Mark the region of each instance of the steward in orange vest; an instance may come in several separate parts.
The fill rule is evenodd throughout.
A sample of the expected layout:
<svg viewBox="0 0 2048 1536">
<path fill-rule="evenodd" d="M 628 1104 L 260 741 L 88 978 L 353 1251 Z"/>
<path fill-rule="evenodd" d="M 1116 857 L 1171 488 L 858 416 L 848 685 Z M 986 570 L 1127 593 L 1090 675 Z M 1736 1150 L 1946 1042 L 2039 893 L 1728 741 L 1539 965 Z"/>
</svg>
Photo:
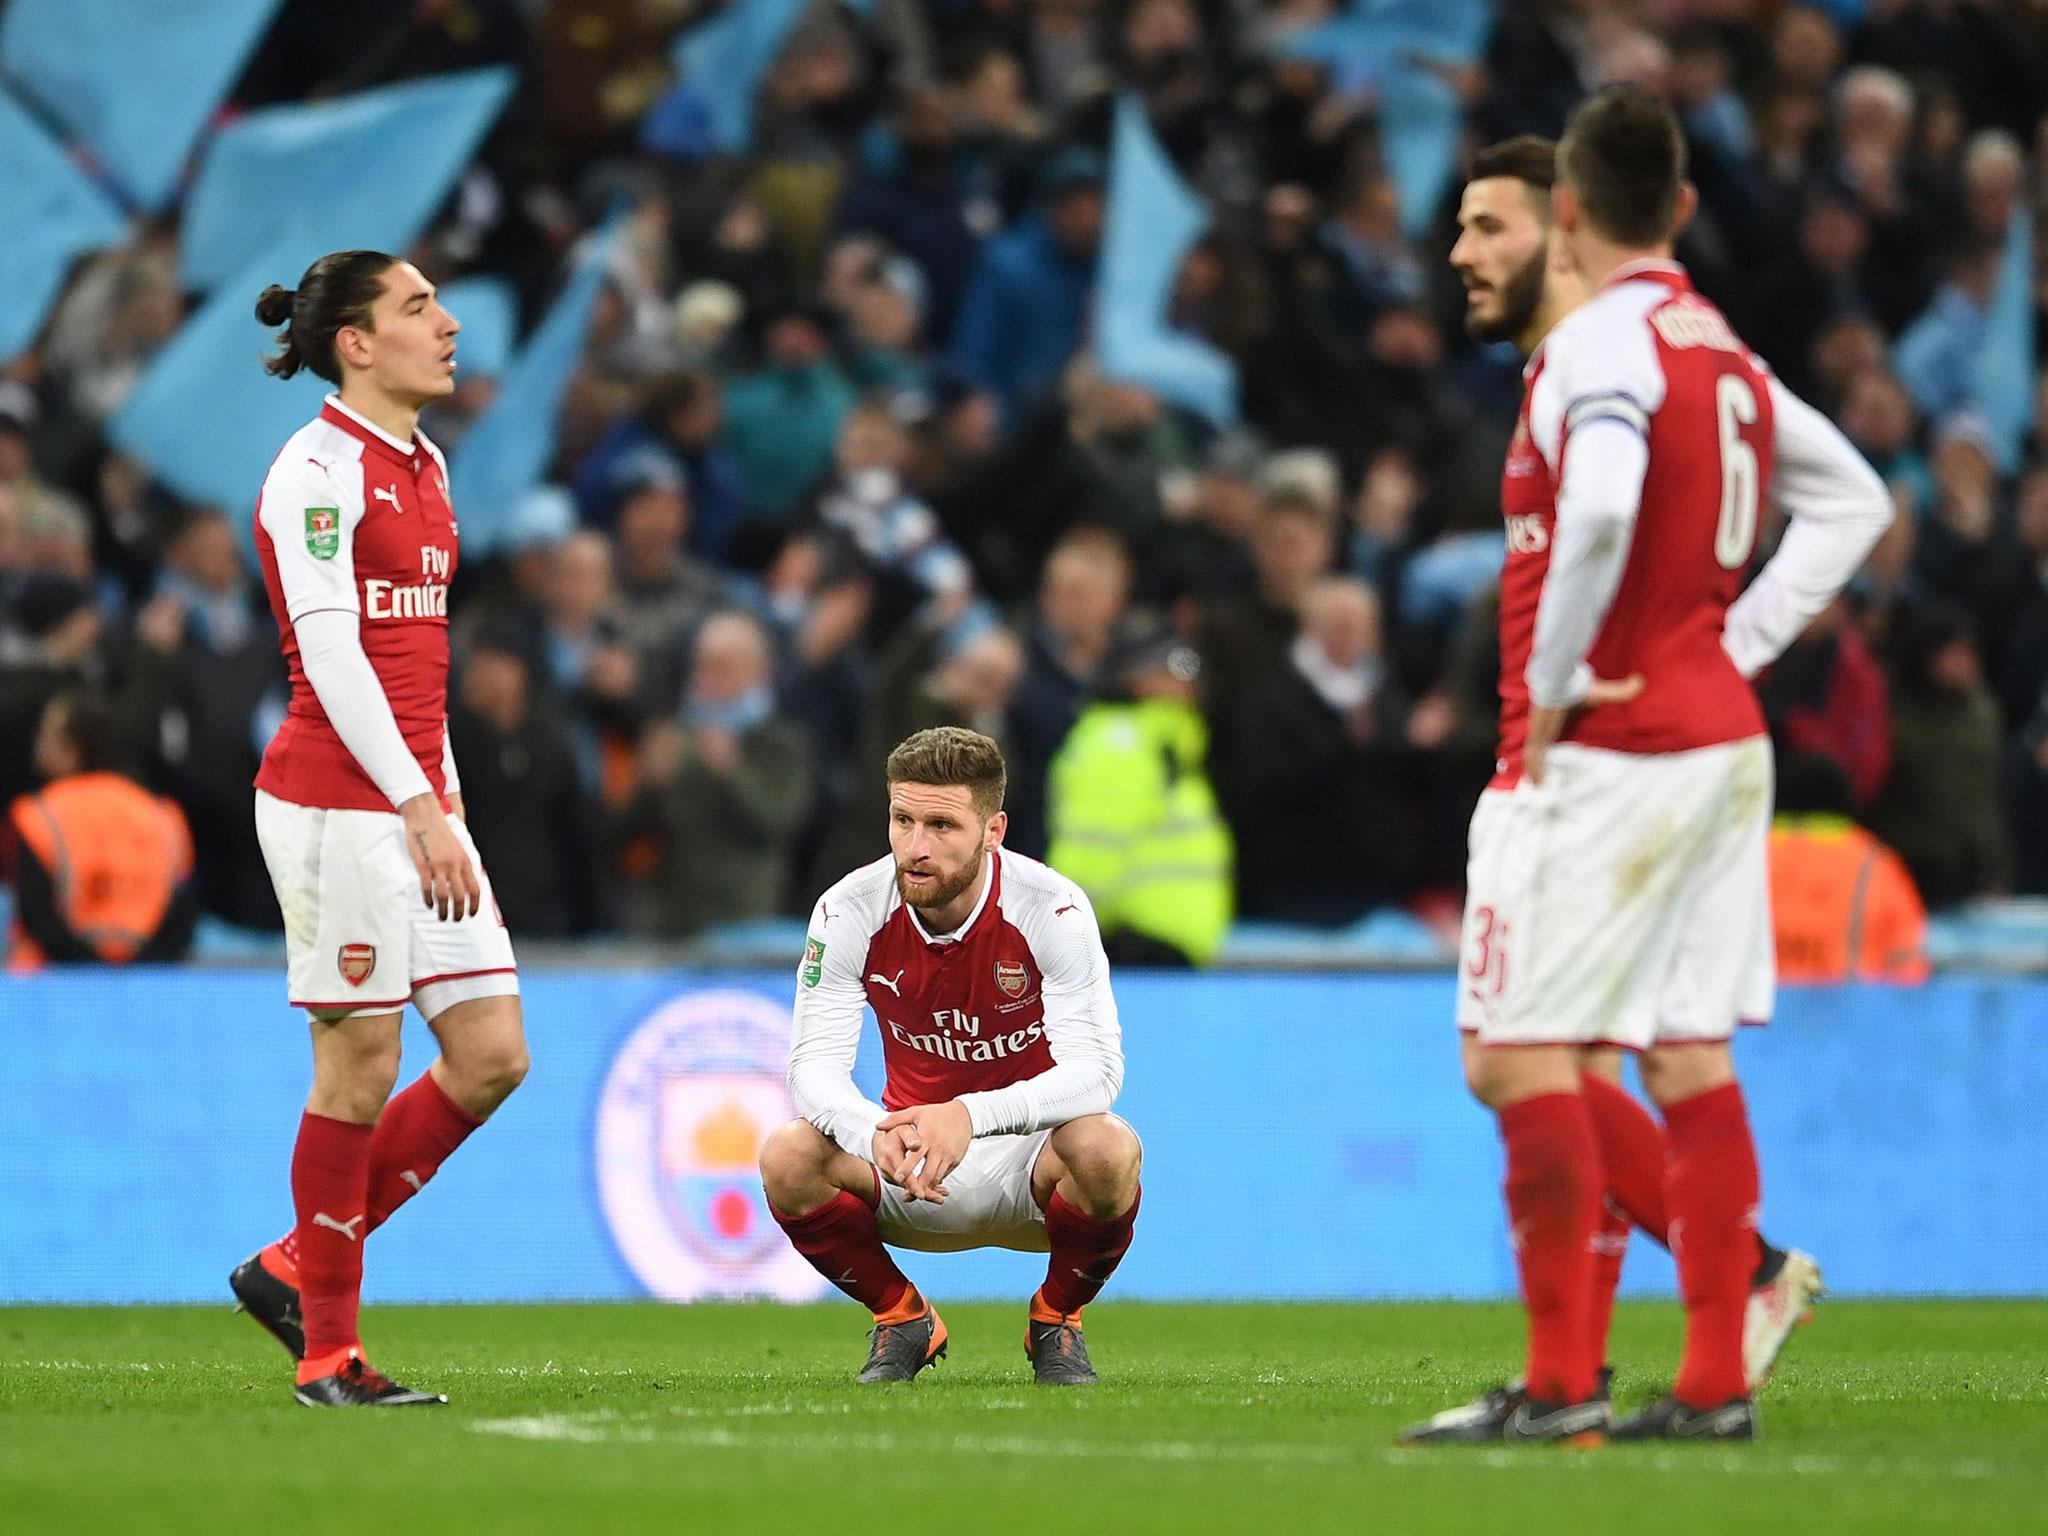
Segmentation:
<svg viewBox="0 0 2048 1536">
<path fill-rule="evenodd" d="M 1838 768 L 1788 753 L 1781 766 L 1778 809 L 1769 844 L 1771 898 L 1779 979 L 1790 983 L 1858 980 L 1910 984 L 1926 981 L 1931 970 L 1925 955 L 1926 915 L 1922 900 L 1901 857 L 1843 813 L 1848 797 L 1848 781 Z"/>
<path fill-rule="evenodd" d="M 180 959 L 189 946 L 197 908 L 191 884 L 194 851 L 187 825 L 178 807 L 107 768 L 111 728 L 104 705 L 80 692 L 59 695 L 44 708 L 35 745 L 35 765 L 48 781 L 41 791 L 18 798 L 8 812 L 4 841 L 10 849 L 16 901 L 8 954 L 10 970 L 32 970 L 49 961 L 122 964 Z"/>
</svg>

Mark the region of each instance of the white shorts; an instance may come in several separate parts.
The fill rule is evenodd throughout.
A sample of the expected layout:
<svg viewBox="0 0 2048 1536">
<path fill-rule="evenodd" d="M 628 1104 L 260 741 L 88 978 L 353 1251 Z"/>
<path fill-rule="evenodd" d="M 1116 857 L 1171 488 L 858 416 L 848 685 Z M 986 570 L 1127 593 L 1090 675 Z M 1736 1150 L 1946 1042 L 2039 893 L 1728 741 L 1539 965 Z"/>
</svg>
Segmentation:
<svg viewBox="0 0 2048 1536">
<path fill-rule="evenodd" d="M 1658 1043 L 1727 1040 L 1738 1023 L 1764 1023 L 1771 1012 L 1776 977 L 1767 868 L 1773 768 L 1768 741 L 1762 737 L 1675 753 L 1644 756 L 1564 744 L 1551 749 L 1544 781 L 1484 792 L 1471 822 L 1467 901 L 1460 950 L 1458 1026 L 1488 1044 L 1606 1044 L 1641 1050 Z"/>
<path fill-rule="evenodd" d="M 901 1189 L 879 1177 L 878 1228 L 886 1244 L 928 1252 L 952 1252 L 993 1246 L 1040 1254 L 1050 1249 L 1043 1214 L 1032 1198 L 1032 1173 L 1052 1131 L 1047 1129 L 1028 1134 L 987 1136 L 972 1141 L 960 1166 L 944 1180 L 949 1194 L 942 1204 L 909 1200 Z"/>
<path fill-rule="evenodd" d="M 399 1009 L 410 999 L 429 1022 L 456 1002 L 519 993 L 513 949 L 480 857 L 464 823 L 451 817 L 450 826 L 472 861 L 482 892 L 480 910 L 465 919 L 442 921 L 425 901 L 398 814 L 301 806 L 258 790 L 254 809 L 258 836 L 286 925 L 290 1004 L 331 1017 Z"/>
</svg>

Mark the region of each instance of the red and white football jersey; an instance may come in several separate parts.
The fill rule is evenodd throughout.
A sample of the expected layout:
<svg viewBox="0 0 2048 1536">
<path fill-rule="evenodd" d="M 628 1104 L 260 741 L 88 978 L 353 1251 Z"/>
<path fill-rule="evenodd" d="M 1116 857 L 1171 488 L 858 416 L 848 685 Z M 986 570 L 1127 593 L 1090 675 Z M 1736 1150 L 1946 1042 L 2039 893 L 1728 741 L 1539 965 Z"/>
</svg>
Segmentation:
<svg viewBox="0 0 2048 1536">
<path fill-rule="evenodd" d="M 288 439 L 266 477 L 256 513 L 255 543 L 290 675 L 288 715 L 266 751 L 255 785 L 282 800 L 320 808 L 389 811 L 394 808 L 339 738 L 303 672 L 294 627 L 297 620 L 316 610 L 344 610 L 359 615 L 362 646 L 408 746 L 445 806 L 444 763 L 448 666 L 448 588 L 456 567 L 458 542 L 443 455 L 423 434 L 403 444 L 329 397 L 319 416 Z"/>
<path fill-rule="evenodd" d="M 1629 753 L 1669 753 L 1755 736 L 1766 728 L 1753 691 L 1723 645 L 1726 613 L 1741 591 L 1757 539 L 1759 510 L 1774 470 L 1774 379 L 1675 263 L 1646 261 L 1627 267 L 1557 326 L 1529 362 L 1519 422 L 1504 468 L 1502 498 L 1508 536 L 1500 602 L 1501 724 L 1495 787 L 1518 782 L 1530 703 L 1526 674 L 1555 538 L 1559 479 L 1573 428 L 1594 419 L 1620 419 L 1643 432 L 1650 450 L 1628 556 L 1614 600 L 1585 659 L 1597 678 L 1643 677 L 1644 691 L 1632 702 L 1602 706 L 1572 718 L 1563 740 Z"/>
<path fill-rule="evenodd" d="M 1086 897 L 1071 881 L 1037 861 L 1000 849 L 988 856 L 983 889 L 971 916 L 952 934 L 931 934 L 899 894 L 893 857 L 862 867 L 830 888 L 814 909 L 798 977 L 789 1084 L 800 1113 L 856 1157 L 871 1158 L 875 1124 L 888 1110 L 958 1099 L 967 1107 L 977 1136 L 1034 1131 L 1108 1109 L 1121 1085 L 1123 1068 L 1120 1028 L 1097 921 Z M 882 1106 L 864 1098 L 851 1080 L 864 1011 L 872 1006 L 880 1028 L 886 1072 Z"/>
</svg>

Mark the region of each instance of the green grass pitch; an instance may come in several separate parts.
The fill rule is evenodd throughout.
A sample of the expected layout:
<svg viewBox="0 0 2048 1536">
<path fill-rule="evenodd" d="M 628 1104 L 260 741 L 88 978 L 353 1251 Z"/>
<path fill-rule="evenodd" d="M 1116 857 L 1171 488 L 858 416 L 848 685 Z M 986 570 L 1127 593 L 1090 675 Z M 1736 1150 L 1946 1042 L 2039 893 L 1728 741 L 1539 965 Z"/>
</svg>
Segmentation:
<svg viewBox="0 0 2048 1536">
<path fill-rule="evenodd" d="M 2048 1303 L 1829 1303 L 1793 1343 L 1765 1401 L 1765 1441 L 1755 1447 L 1396 1453 L 1395 1429 L 1498 1379 L 1516 1358 L 1518 1313 L 1499 1305 L 1165 1305 L 1109 1302 L 1089 1310 L 1089 1340 L 1105 1383 L 1092 1391 L 1035 1389 L 1021 1352 L 1022 1306 L 947 1306 L 951 1357 L 910 1387 L 854 1388 L 866 1319 L 851 1305 L 371 1308 L 365 1326 L 378 1360 L 405 1382 L 447 1390 L 453 1407 L 400 1413 L 315 1413 L 291 1405 L 284 1355 L 249 1323 L 223 1309 L 0 1309 L 0 1533 L 489 1533 L 898 1532 L 1261 1532 L 1745 1533 L 2048 1532 Z M 1623 1305 L 1613 1340 L 1623 1405 L 1647 1395 L 1674 1364 L 1678 1316 L 1669 1302 Z"/>
</svg>

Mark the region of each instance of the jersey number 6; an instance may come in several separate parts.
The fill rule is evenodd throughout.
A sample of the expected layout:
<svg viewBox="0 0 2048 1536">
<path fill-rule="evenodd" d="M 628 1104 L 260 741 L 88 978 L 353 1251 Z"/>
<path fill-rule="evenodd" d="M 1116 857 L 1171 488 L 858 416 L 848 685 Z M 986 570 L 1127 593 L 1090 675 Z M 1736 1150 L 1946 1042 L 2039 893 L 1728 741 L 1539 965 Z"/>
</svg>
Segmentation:
<svg viewBox="0 0 2048 1536">
<path fill-rule="evenodd" d="M 1717 379 L 1716 400 L 1722 476 L 1722 492 L 1715 544 L 1716 561 L 1727 570 L 1744 568 L 1753 553 L 1758 529 L 1760 473 L 1756 452 L 1741 434 L 1742 427 L 1757 423 L 1759 406 L 1750 383 L 1739 374 L 1725 373 Z"/>
</svg>

